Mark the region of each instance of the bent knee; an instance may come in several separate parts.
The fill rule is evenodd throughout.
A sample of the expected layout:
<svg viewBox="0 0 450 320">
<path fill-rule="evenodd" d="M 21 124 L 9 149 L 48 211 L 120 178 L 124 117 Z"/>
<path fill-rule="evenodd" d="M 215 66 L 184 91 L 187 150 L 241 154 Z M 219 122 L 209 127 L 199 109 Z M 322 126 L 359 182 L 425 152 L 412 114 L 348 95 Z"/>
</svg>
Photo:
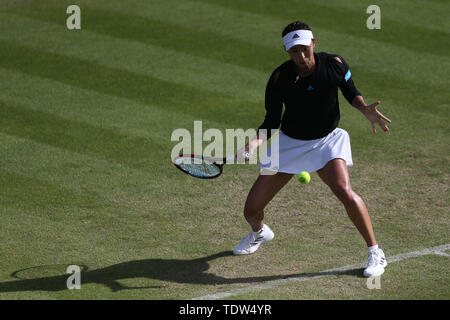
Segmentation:
<svg viewBox="0 0 450 320">
<path fill-rule="evenodd" d="M 343 202 L 353 202 L 357 200 L 358 196 L 353 190 L 349 184 L 335 184 L 330 186 L 333 192 L 338 198 L 340 200 Z"/>
<path fill-rule="evenodd" d="M 246 216 L 250 216 L 258 213 L 264 209 L 264 206 L 256 201 L 246 201 L 244 208 L 244 215 Z"/>
<path fill-rule="evenodd" d="M 258 206 L 254 205 L 245 205 L 244 210 L 244 215 L 246 216 L 250 216 L 255 214 L 261 211 L 263 209 Z"/>
</svg>

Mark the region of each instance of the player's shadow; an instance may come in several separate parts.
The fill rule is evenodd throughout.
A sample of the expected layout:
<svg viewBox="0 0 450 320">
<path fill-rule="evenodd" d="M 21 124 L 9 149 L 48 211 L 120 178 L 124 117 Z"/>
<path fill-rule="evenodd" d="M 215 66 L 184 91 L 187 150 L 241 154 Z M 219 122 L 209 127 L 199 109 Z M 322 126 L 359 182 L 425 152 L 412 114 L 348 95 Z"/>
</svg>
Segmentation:
<svg viewBox="0 0 450 320">
<path fill-rule="evenodd" d="M 361 276 L 363 270 L 357 269 L 342 271 L 338 271 L 281 275 L 249 277 L 239 278 L 226 278 L 207 272 L 209 268 L 208 262 L 215 259 L 234 255 L 230 251 L 226 251 L 202 258 L 188 260 L 164 259 L 150 259 L 131 261 L 121 263 L 100 269 L 81 271 L 81 286 L 91 283 L 102 284 L 108 287 L 113 291 L 132 289 L 137 289 L 160 288 L 160 286 L 136 287 L 128 287 L 123 285 L 118 281 L 123 280 L 137 278 L 145 278 L 169 282 L 173 282 L 183 284 L 194 284 L 215 285 L 245 283 L 253 283 L 298 277 L 311 278 L 319 276 L 334 275 L 348 275 Z M 56 291 L 67 290 L 67 280 L 70 274 L 62 274 L 62 275 L 29 279 L 22 279 L 5 282 L 0 283 L 0 293 L 7 292 L 38 291 Z M 24 269 L 15 272 L 10 275 L 17 278 Z M 46 265 L 38 267 L 45 270 Z"/>
</svg>

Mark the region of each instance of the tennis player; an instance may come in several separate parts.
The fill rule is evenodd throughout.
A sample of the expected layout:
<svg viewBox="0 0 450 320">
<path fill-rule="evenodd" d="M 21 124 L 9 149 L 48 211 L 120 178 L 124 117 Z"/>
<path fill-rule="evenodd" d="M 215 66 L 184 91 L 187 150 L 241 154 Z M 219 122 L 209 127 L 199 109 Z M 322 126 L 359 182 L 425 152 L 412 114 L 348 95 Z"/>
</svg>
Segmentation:
<svg viewBox="0 0 450 320">
<path fill-rule="evenodd" d="M 349 135 L 345 130 L 338 128 L 340 116 L 338 98 L 338 87 L 349 103 L 363 114 L 371 124 L 373 132 L 376 133 L 376 125 L 386 132 L 389 130 L 386 124 L 392 122 L 376 109 L 380 101 L 367 105 L 362 96 L 355 86 L 349 67 L 344 59 L 339 55 L 322 52 L 314 52 L 316 41 L 308 25 L 298 20 L 288 25 L 282 32 L 284 48 L 291 58 L 275 69 L 267 84 L 265 98 L 266 115 L 263 123 L 258 129 L 267 129 L 267 136 L 260 131 L 236 156 L 241 157 L 247 151 L 251 156 L 264 141 L 271 138 L 271 129 L 277 129 L 281 126 L 279 133 L 279 164 L 274 168 L 260 163 L 260 170 L 274 170 L 273 174 L 260 174 L 250 191 L 245 204 L 244 215 L 252 230 L 233 250 L 234 254 L 241 255 L 254 253 L 262 243 L 270 241 L 274 238 L 274 234 L 264 222 L 264 209 L 282 187 L 286 185 L 293 175 L 302 171 L 317 172 L 319 176 L 343 204 L 349 217 L 368 245 L 368 262 L 363 275 L 367 277 L 372 277 L 382 275 L 387 264 L 383 250 L 378 247 L 368 212 L 363 200 L 351 187 L 348 167 L 353 165 Z M 283 103 L 286 110 L 282 117 Z"/>
</svg>

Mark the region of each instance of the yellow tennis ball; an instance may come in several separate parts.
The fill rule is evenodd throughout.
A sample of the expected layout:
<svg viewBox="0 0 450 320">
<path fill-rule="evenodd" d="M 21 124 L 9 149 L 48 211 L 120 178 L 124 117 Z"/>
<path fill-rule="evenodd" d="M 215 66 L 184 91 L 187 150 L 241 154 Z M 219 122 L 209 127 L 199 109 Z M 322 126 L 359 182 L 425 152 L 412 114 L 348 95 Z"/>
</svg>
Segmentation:
<svg viewBox="0 0 450 320">
<path fill-rule="evenodd" d="M 311 178 L 309 173 L 305 171 L 303 171 L 297 175 L 298 180 L 301 184 L 305 184 L 309 183 Z"/>
</svg>

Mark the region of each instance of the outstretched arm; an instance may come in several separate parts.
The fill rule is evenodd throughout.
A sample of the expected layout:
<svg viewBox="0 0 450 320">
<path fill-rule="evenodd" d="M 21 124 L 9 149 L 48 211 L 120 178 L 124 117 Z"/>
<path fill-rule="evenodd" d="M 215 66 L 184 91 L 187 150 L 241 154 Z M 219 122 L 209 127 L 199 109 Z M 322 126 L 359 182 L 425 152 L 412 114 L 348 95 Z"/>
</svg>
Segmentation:
<svg viewBox="0 0 450 320">
<path fill-rule="evenodd" d="M 376 128 L 375 124 L 378 124 L 383 131 L 387 132 L 389 129 L 385 122 L 391 123 L 391 120 L 386 117 L 380 112 L 377 110 L 377 106 L 381 103 L 378 101 L 369 105 L 366 104 L 363 97 L 359 95 L 354 98 L 352 102 L 352 106 L 353 106 L 363 113 L 363 114 L 371 123 L 373 132 L 376 133 Z"/>
<path fill-rule="evenodd" d="M 371 123 L 373 132 L 376 133 L 375 123 L 379 125 L 382 130 L 386 132 L 390 131 L 385 122 L 391 123 L 391 120 L 386 117 L 378 111 L 376 107 L 381 103 L 378 101 L 369 105 L 365 103 L 364 99 L 360 93 L 356 88 L 353 82 L 351 73 L 348 66 L 345 62 L 342 57 L 338 56 L 334 56 L 333 58 L 337 63 L 332 60 L 331 66 L 334 67 L 335 72 L 336 76 L 336 80 L 344 96 L 351 105 L 361 111 L 364 115 Z"/>
</svg>

